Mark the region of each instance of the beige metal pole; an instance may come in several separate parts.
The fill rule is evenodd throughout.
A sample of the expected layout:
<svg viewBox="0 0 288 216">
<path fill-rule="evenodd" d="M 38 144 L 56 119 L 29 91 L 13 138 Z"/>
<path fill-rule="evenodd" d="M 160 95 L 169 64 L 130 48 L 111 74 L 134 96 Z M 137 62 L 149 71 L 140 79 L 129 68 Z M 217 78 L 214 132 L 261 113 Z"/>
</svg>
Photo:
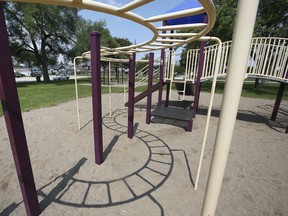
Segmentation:
<svg viewBox="0 0 288 216">
<path fill-rule="evenodd" d="M 111 90 L 111 63 L 109 60 L 109 115 L 112 116 L 112 106 L 111 97 L 112 99 Z"/>
<path fill-rule="evenodd" d="M 207 116 L 204 134 L 203 138 L 202 145 L 199 162 L 197 172 L 196 179 L 195 183 L 194 190 L 197 190 L 199 180 L 202 164 L 207 139 L 210 121 L 215 92 L 217 79 L 220 67 L 221 54 L 222 50 L 222 43 L 220 39 L 215 37 L 210 37 L 210 40 L 216 41 L 218 43 L 217 58 L 216 62 L 215 71 L 213 78 L 212 86 L 211 89 L 211 93 L 209 103 Z"/>
<path fill-rule="evenodd" d="M 77 115 L 78 127 L 79 131 L 81 129 L 80 116 L 79 101 L 78 90 L 77 75 L 77 69 L 76 60 L 78 59 L 82 59 L 84 58 L 80 56 L 76 56 L 78 57 L 75 57 L 73 61 L 74 67 L 74 71 L 75 87 L 76 103 L 76 109 Z"/>
<path fill-rule="evenodd" d="M 231 143 L 241 94 L 249 52 L 257 11 L 259 0 L 238 0 L 238 5 L 235 28 L 234 30 L 232 44 L 231 57 L 228 66 L 228 73 L 224 93 L 220 117 L 216 137 L 213 155 L 211 165 L 202 211 L 202 216 L 214 216 L 215 214 L 216 208 L 220 193 L 229 151 Z"/>
</svg>

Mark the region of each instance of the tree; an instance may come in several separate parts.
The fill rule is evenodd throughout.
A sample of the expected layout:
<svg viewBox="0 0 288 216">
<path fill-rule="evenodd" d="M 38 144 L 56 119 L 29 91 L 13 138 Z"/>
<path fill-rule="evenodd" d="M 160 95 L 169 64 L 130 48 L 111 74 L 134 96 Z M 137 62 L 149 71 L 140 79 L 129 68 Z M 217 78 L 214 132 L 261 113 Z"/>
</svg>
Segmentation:
<svg viewBox="0 0 288 216">
<path fill-rule="evenodd" d="M 136 65 L 136 71 L 138 71 L 145 67 L 146 66 L 147 68 L 148 63 L 142 62 L 137 62 Z M 143 60 L 148 60 L 149 58 L 149 54 L 147 53 L 140 59 Z"/>
<path fill-rule="evenodd" d="M 90 50 L 90 38 L 89 36 L 91 32 L 96 31 L 100 33 L 101 33 L 101 46 L 112 48 L 114 48 L 118 46 L 116 39 L 112 37 L 109 30 L 106 26 L 106 21 L 104 20 L 94 21 L 94 22 L 90 20 L 80 19 L 77 24 L 77 29 L 75 38 L 77 42 L 75 44 L 69 53 L 69 57 L 71 61 L 76 56 L 80 56 L 85 52 Z M 105 71 L 108 66 L 108 62 L 101 62 L 101 65 L 103 69 L 103 70 L 105 74 Z M 84 62 L 86 61 L 87 63 L 87 60 L 83 60 Z"/>
<path fill-rule="evenodd" d="M 129 40 L 128 38 L 124 38 L 114 37 L 114 41 L 115 40 L 117 44 L 117 48 L 118 46 L 123 47 L 132 45 L 132 44 Z"/>
<path fill-rule="evenodd" d="M 7 3 L 5 7 L 8 32 L 13 56 L 20 61 L 21 57 L 25 61 L 32 62 L 42 68 L 44 80 L 46 82 L 50 81 L 48 73 L 48 67 L 49 61 L 54 61 L 59 54 L 63 54 L 65 55 L 70 48 L 74 38 L 75 38 L 76 23 L 79 18 L 78 14 L 78 9 L 58 6 L 48 6 L 39 4 L 11 3 Z M 22 57 L 26 55 L 29 59 Z"/>
<path fill-rule="evenodd" d="M 115 42 L 116 40 L 117 47 L 123 47 L 132 45 L 132 44 L 129 40 L 128 38 L 124 38 L 114 37 Z M 125 68 L 129 67 L 129 63 L 120 63 L 116 64 L 116 75 L 118 78 L 119 74 L 119 68 L 122 67 L 122 72 L 123 74 L 124 70 L 123 72 L 124 69 L 123 68 Z M 117 58 L 123 59 L 127 59 L 129 57 L 125 54 L 119 54 L 121 55 L 117 55 Z"/>
<path fill-rule="evenodd" d="M 227 41 L 232 40 L 233 30 L 235 22 L 236 15 L 237 9 L 237 1 L 231 0 L 214 0 L 214 2 L 216 9 L 217 14 L 216 15 L 216 21 L 214 26 L 210 32 L 209 31 L 209 35 L 215 36 L 220 38 L 222 42 L 223 41 Z"/>
<path fill-rule="evenodd" d="M 90 50 L 90 38 L 89 36 L 91 32 L 96 31 L 100 33 L 101 33 L 101 46 L 109 47 L 112 48 L 117 46 L 117 44 L 115 40 L 111 35 L 109 30 L 106 26 L 106 21 L 104 20 L 94 21 L 96 22 L 90 21 L 92 20 L 79 19 L 77 23 L 77 30 L 76 28 L 75 38 L 76 42 L 73 47 L 69 53 L 69 56 L 71 60 L 76 56 L 80 56 L 83 53 L 89 50 Z"/>
<path fill-rule="evenodd" d="M 219 37 L 221 41 L 228 41 L 232 39 L 233 29 L 235 22 L 237 3 L 237 1 L 231 0 L 213 0 L 214 4 L 216 8 L 216 21 L 214 26 L 208 34 L 209 35 Z M 188 50 L 193 49 L 199 49 L 200 45 L 200 42 L 195 42 L 188 44 L 185 46 L 183 51 L 181 55 L 180 64 L 183 67 L 185 67 L 186 61 L 186 55 Z M 206 44 L 209 45 L 209 42 Z"/>
<path fill-rule="evenodd" d="M 254 36 L 261 37 L 287 37 L 288 33 L 288 4 L 287 0 L 262 0 L 259 4 L 254 32 Z M 233 30 L 234 28 L 237 9 L 237 1 L 231 0 L 214 0 L 217 16 L 216 22 L 214 26 L 208 35 L 219 37 L 223 42 L 227 41 L 232 40 Z M 195 48 L 199 48 L 199 43 L 192 43 L 185 46 L 180 60 L 181 66 L 184 66 L 186 62 L 186 54 L 189 49 Z"/>
<path fill-rule="evenodd" d="M 76 42 L 73 47 L 69 53 L 70 61 L 71 59 L 72 61 L 75 56 L 79 56 L 83 53 L 89 50 L 90 50 L 90 41 L 89 34 L 94 31 L 101 33 L 101 46 L 112 48 L 127 46 L 131 45 L 131 43 L 127 38 L 123 38 L 113 37 L 110 32 L 108 28 L 106 26 L 106 21 L 104 20 L 94 21 L 94 22 L 90 20 L 80 19 L 77 24 L 77 28 L 76 32 L 75 37 Z"/>
<path fill-rule="evenodd" d="M 255 36 L 266 37 L 287 37 L 288 33 L 288 1 L 286 0 L 269 0 L 264 1 L 260 1 L 258 10 L 254 34 Z"/>
</svg>

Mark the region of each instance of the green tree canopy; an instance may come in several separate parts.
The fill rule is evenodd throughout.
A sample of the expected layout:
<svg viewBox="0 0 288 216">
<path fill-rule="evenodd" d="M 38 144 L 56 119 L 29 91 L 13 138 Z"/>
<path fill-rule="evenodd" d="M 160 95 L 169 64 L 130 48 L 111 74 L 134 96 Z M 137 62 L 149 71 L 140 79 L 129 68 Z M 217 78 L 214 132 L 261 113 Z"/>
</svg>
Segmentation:
<svg viewBox="0 0 288 216">
<path fill-rule="evenodd" d="M 123 38 L 113 37 L 110 32 L 108 28 L 106 26 L 106 21 L 104 20 L 94 21 L 82 19 L 80 19 L 77 24 L 76 37 L 76 42 L 75 44 L 69 53 L 69 57 L 71 61 L 75 56 L 80 56 L 85 52 L 89 50 L 90 50 L 90 38 L 89 36 L 91 32 L 96 31 L 100 33 L 101 33 L 101 46 L 112 48 L 127 46 L 131 45 L 131 43 L 127 38 Z M 108 66 L 108 62 L 102 62 L 101 64 L 104 70 Z M 117 58 L 128 58 L 122 54 L 117 56 Z"/>
<path fill-rule="evenodd" d="M 69 54 L 71 60 L 76 56 L 78 56 L 87 51 L 90 50 L 90 38 L 89 36 L 91 32 L 96 31 L 100 33 L 101 33 L 101 46 L 103 46 L 113 48 L 117 46 L 117 44 L 115 40 L 111 35 L 109 30 L 106 26 L 106 22 L 105 20 L 101 20 L 97 21 L 94 22 L 90 20 L 80 19 L 77 23 L 77 27 L 75 35 L 75 38 L 76 42 L 71 51 Z"/>
<path fill-rule="evenodd" d="M 257 13 L 257 17 L 254 32 L 254 37 L 287 37 L 288 33 L 288 0 L 264 0 L 259 2 L 259 5 Z M 237 1 L 231 0 L 214 0 L 217 15 L 216 22 L 214 26 L 208 35 L 219 37 L 223 42 L 227 41 L 232 40 L 233 30 L 234 28 L 237 9 Z M 180 60 L 181 66 L 184 66 L 186 62 L 186 54 L 189 49 L 199 48 L 200 42 L 194 42 L 185 46 Z"/>
<path fill-rule="evenodd" d="M 58 6 L 50 6 L 38 4 L 9 2 L 5 5 L 6 17 L 9 36 L 12 50 L 12 54 L 20 63 L 22 58 L 24 63 L 26 61 L 42 67 L 43 73 L 44 81 L 49 82 L 48 67 L 49 61 L 55 61 L 55 58 L 60 54 L 66 54 L 71 47 L 71 43 L 75 37 L 76 23 L 79 18 L 78 14 L 78 9 Z M 27 54 L 28 53 L 33 53 L 33 55 Z M 27 58 L 23 58 L 24 55 Z"/>
<path fill-rule="evenodd" d="M 136 71 L 138 71 L 142 69 L 143 68 L 148 65 L 148 63 L 142 62 L 137 62 L 136 65 Z M 149 58 L 149 54 L 147 53 L 140 59 L 143 60 L 148 60 Z"/>
<path fill-rule="evenodd" d="M 257 15 L 256 23 L 254 31 L 254 36 L 265 37 L 282 37 L 286 38 L 288 35 L 288 0 L 268 0 L 264 1 L 260 1 L 258 10 Z"/>
</svg>

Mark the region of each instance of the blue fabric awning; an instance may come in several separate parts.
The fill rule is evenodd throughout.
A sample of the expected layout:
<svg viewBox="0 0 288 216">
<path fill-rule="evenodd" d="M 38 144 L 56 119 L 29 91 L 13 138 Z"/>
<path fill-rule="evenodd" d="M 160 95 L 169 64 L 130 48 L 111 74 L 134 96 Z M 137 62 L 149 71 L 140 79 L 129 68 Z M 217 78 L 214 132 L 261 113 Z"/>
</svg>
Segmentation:
<svg viewBox="0 0 288 216">
<path fill-rule="evenodd" d="M 166 24 L 169 25 L 189 24 L 196 23 L 200 23 L 204 22 L 204 17 L 206 13 L 201 14 L 192 16 L 167 20 Z M 167 12 L 167 13 L 179 11 L 188 9 L 202 7 L 202 5 L 196 0 L 184 0 L 183 2 L 173 8 L 168 11 Z"/>
</svg>

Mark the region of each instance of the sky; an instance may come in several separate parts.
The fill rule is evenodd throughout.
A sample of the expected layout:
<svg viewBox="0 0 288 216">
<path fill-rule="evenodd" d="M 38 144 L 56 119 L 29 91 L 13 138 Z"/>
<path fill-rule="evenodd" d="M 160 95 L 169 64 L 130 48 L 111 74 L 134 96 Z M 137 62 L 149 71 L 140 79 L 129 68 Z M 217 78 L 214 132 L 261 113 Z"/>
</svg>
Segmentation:
<svg viewBox="0 0 288 216">
<path fill-rule="evenodd" d="M 149 40 L 153 35 L 151 31 L 140 25 L 131 21 L 118 17 L 106 14 L 88 10 L 82 10 L 78 13 L 85 19 L 88 19 L 94 21 L 98 21 L 105 18 L 107 24 L 107 28 L 109 29 L 112 36 L 117 37 L 124 38 L 128 38 L 134 45 L 135 41 L 137 44 Z M 156 0 L 132 11 L 145 18 L 148 18 L 157 15 L 164 14 L 169 10 L 183 1 L 184 0 Z M 98 1 L 112 5 L 118 7 L 120 7 L 132 1 L 133 0 L 98 0 Z M 160 23 L 156 23 L 155 25 L 160 25 Z"/>
</svg>

